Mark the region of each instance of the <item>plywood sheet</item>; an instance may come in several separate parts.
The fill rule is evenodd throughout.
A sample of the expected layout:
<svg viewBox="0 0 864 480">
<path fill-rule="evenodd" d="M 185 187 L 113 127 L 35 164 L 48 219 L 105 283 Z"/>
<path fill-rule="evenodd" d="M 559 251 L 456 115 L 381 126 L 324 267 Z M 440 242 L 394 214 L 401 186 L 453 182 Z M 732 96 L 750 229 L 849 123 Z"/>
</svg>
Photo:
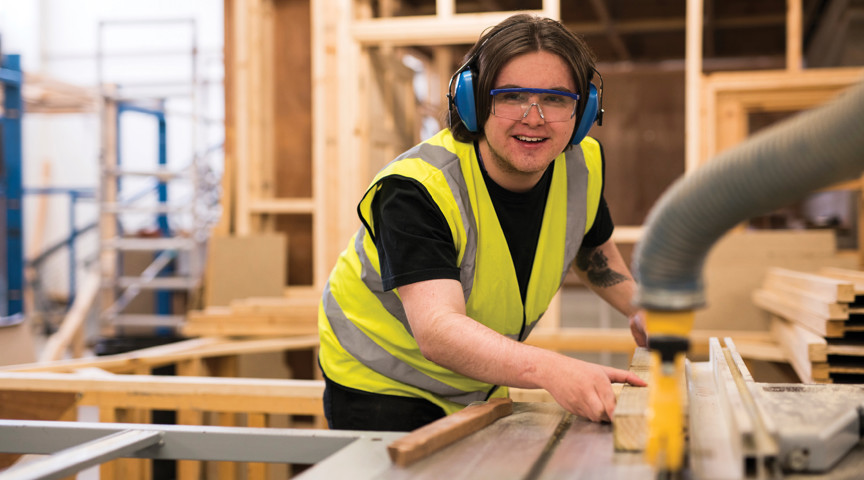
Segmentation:
<svg viewBox="0 0 864 480">
<path fill-rule="evenodd" d="M 287 240 L 285 236 L 277 234 L 260 234 L 241 237 L 237 236 L 214 236 L 209 241 L 205 285 L 205 303 L 206 307 L 219 306 L 228 306 L 232 300 L 253 297 L 283 296 L 286 282 L 285 261 Z"/>
</svg>

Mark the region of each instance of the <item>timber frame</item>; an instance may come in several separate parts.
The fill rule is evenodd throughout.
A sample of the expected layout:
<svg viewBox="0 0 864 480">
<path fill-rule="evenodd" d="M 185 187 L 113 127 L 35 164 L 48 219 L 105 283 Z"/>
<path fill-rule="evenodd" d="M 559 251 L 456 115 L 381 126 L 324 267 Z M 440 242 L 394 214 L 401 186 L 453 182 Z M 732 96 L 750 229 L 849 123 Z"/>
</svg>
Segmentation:
<svg viewBox="0 0 864 480">
<path fill-rule="evenodd" d="M 305 217 L 311 226 L 311 234 L 309 284 L 320 291 L 335 260 L 359 224 L 354 209 L 370 177 L 382 164 L 420 139 L 410 136 L 418 112 L 408 78 L 398 72 L 391 52 L 421 47 L 432 55 L 426 66 L 430 74 L 429 103 L 421 111 L 439 116 L 447 110 L 443 100 L 447 82 L 457 61 L 451 47 L 472 43 L 483 30 L 509 16 L 513 11 L 464 14 L 456 12 L 456 0 L 437 0 L 432 16 L 387 17 L 393 6 L 383 1 L 374 19 L 370 1 L 332 0 L 309 2 L 311 116 L 309 147 L 296 140 L 298 157 L 289 161 L 301 177 L 308 173 L 311 187 L 298 192 L 278 192 L 273 179 L 285 157 L 272 147 L 275 138 L 285 135 L 286 125 L 274 116 L 275 90 L 273 56 L 278 46 L 274 33 L 279 5 L 275 0 L 226 0 L 226 114 L 226 166 L 223 180 L 224 214 L 215 234 L 248 235 L 277 228 L 276 218 Z M 701 0 L 687 0 L 686 37 L 685 172 L 691 172 L 717 152 L 746 138 L 746 112 L 757 109 L 806 108 L 818 105 L 861 77 L 862 69 L 804 69 L 802 63 L 802 0 L 787 0 L 787 36 L 786 69 L 777 71 L 704 73 L 702 55 L 703 9 Z M 622 226 L 615 240 L 630 245 L 640 238 L 640 226 Z M 560 0 L 543 0 L 541 9 L 530 12 L 560 19 Z M 415 115 L 399 116 L 399 109 L 414 111 Z M 377 90 L 384 88 L 391 97 L 381 98 Z"/>
</svg>

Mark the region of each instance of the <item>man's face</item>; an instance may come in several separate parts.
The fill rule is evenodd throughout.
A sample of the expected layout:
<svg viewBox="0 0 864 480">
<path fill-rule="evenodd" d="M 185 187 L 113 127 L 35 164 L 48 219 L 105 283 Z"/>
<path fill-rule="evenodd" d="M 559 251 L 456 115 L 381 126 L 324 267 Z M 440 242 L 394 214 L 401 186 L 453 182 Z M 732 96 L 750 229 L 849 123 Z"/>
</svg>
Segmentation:
<svg viewBox="0 0 864 480">
<path fill-rule="evenodd" d="M 510 120 L 490 114 L 485 123 L 485 138 L 480 141 L 480 149 L 486 168 L 493 180 L 503 187 L 515 191 L 525 191 L 534 186 L 548 166 L 566 147 L 575 127 L 575 117 L 563 122 L 546 122 L 541 116 L 537 106 L 532 106 L 522 120 Z M 519 55 L 510 60 L 501 70 L 494 84 L 493 89 L 510 88 L 538 88 L 577 93 L 575 82 L 565 61 L 557 55 L 543 51 Z"/>
</svg>

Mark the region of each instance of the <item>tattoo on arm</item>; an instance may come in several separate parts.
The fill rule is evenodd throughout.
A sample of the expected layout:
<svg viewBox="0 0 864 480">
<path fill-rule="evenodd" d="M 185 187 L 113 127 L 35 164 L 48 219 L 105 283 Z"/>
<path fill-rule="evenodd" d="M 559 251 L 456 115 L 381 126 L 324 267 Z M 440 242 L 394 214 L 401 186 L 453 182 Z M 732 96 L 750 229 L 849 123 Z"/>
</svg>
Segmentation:
<svg viewBox="0 0 864 480">
<path fill-rule="evenodd" d="M 604 255 L 602 251 L 595 249 L 580 249 L 575 260 L 576 267 L 585 272 L 588 280 L 592 285 L 600 287 L 610 287 L 628 280 L 626 276 L 611 269 L 608 264 L 608 258 Z"/>
</svg>

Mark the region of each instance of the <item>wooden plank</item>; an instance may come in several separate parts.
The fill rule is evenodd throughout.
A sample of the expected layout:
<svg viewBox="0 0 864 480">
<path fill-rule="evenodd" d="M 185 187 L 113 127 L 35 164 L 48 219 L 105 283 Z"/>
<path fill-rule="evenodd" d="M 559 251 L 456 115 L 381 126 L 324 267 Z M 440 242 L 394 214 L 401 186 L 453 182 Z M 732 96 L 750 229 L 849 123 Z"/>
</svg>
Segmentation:
<svg viewBox="0 0 864 480">
<path fill-rule="evenodd" d="M 819 270 L 819 274 L 828 277 L 852 283 L 855 295 L 864 295 L 864 272 L 857 270 L 845 269 L 833 267 L 825 267 Z"/>
<path fill-rule="evenodd" d="M 844 322 L 839 320 L 833 320 L 806 310 L 799 308 L 792 304 L 788 303 L 782 298 L 777 296 L 770 290 L 765 290 L 761 289 L 754 292 L 752 297 L 753 303 L 767 311 L 791 321 L 794 321 L 820 335 L 832 338 L 842 338 L 846 330 L 844 326 Z"/>
<path fill-rule="evenodd" d="M 294 298 L 276 297 L 268 297 L 264 298 L 260 297 L 250 298 L 232 301 L 230 305 L 232 314 L 240 316 L 271 315 L 279 315 L 288 316 L 294 318 L 313 317 L 317 319 L 319 303 L 322 301 L 318 295 L 313 297 L 298 297 Z"/>
<path fill-rule="evenodd" d="M 796 288 L 809 291 L 815 296 L 821 297 L 830 302 L 855 302 L 855 293 L 853 285 L 849 282 L 823 276 L 776 267 L 769 269 L 766 275 L 765 284 L 766 288 L 771 288 L 776 285 L 787 285 Z"/>
<path fill-rule="evenodd" d="M 110 171 L 118 168 L 118 109 L 117 102 L 113 97 L 116 93 L 116 87 L 112 85 L 107 87 L 100 99 L 101 125 L 101 147 L 100 164 L 102 171 Z M 118 255 L 116 250 L 102 248 L 100 252 L 99 259 L 100 279 L 103 286 L 100 296 L 100 311 L 105 311 L 113 305 L 115 299 L 113 288 L 118 277 Z M 109 242 L 118 237 L 118 223 L 115 216 L 102 209 L 99 219 L 99 226 L 100 238 L 102 242 Z M 117 203 L 119 182 L 101 182 L 99 200 L 104 204 Z M 113 337 L 112 325 L 102 325 L 103 334 Z"/>
<path fill-rule="evenodd" d="M 199 480 L 201 476 L 202 466 L 202 462 L 194 460 L 177 460 L 177 470 L 178 480 Z M 200 357 L 196 357 L 184 361 L 178 362 L 176 368 L 176 372 L 178 376 L 203 376 L 206 372 L 202 361 Z M 199 410 L 177 410 L 176 417 L 177 424 L 184 425 L 203 425 L 203 411 Z"/>
<path fill-rule="evenodd" d="M 786 68 L 790 71 L 801 71 L 803 63 L 802 58 L 802 52 L 803 36 L 802 31 L 803 27 L 802 22 L 802 0 L 787 0 L 786 40 Z"/>
<path fill-rule="evenodd" d="M 141 366 L 155 367 L 179 363 L 189 359 L 273 352 L 304 350 L 315 348 L 319 342 L 317 334 L 276 338 L 267 338 L 244 340 L 234 340 L 217 336 L 190 340 L 119 354 L 99 357 L 76 359 L 53 362 L 0 367 L 0 371 L 32 372 L 51 371 L 58 373 L 75 371 L 83 368 L 94 367 L 115 373 L 128 373 Z"/>
<path fill-rule="evenodd" d="M 648 403 L 648 388 L 624 385 L 618 399 L 612 420 L 613 428 L 613 444 L 616 451 L 643 451 L 647 440 L 648 429 L 646 416 Z M 650 351 L 645 348 L 637 348 L 633 355 L 629 370 L 646 382 L 650 382 Z"/>
<path fill-rule="evenodd" d="M 146 375 L 113 375 L 105 377 L 98 377 L 70 374 L 37 372 L 33 373 L 0 372 L 0 384 L 4 390 L 82 393 L 79 405 L 113 405 L 119 408 L 167 409 L 172 410 L 193 409 L 222 412 L 256 412 L 307 415 L 322 415 L 323 381 L 313 380 L 154 376 Z"/>
<path fill-rule="evenodd" d="M 405 467 L 490 424 L 498 419 L 511 414 L 513 410 L 513 403 L 511 399 L 494 398 L 481 405 L 469 406 L 453 414 L 447 416 L 418 429 L 388 445 L 388 453 L 392 461 L 397 465 Z"/>
<path fill-rule="evenodd" d="M 236 144 L 236 104 L 235 99 L 237 87 L 236 75 L 244 66 L 237 64 L 237 20 L 235 13 L 238 4 L 242 4 L 242 0 L 223 0 L 223 61 L 225 74 L 223 80 L 224 102 L 224 152 L 220 202 L 222 213 L 217 223 L 211 231 L 211 235 L 230 235 L 234 229 L 235 210 L 236 178 L 237 149 Z"/>
<path fill-rule="evenodd" d="M 315 212 L 314 203 L 314 199 L 310 198 L 269 198 L 267 199 L 257 199 L 250 202 L 249 207 L 250 212 L 256 214 L 311 214 Z"/>
<path fill-rule="evenodd" d="M 850 311 L 848 303 L 831 302 L 822 297 L 813 294 L 808 290 L 798 288 L 788 285 L 778 283 L 772 286 L 770 293 L 778 298 L 781 298 L 786 303 L 794 306 L 799 309 L 806 310 L 833 320 L 848 320 Z"/>
<path fill-rule="evenodd" d="M 443 18 L 431 15 L 416 15 L 407 17 L 373 18 L 358 20 L 351 23 L 350 32 L 353 41 L 365 46 L 385 43 L 396 46 L 408 45 L 417 46 L 449 45 L 475 42 L 481 33 L 491 25 L 495 25 L 512 15 L 515 12 L 483 12 L 485 13 L 457 14 Z M 527 10 L 523 13 L 531 13 L 542 15 L 543 11 Z"/>
<path fill-rule="evenodd" d="M 527 344 L 561 352 L 603 352 L 632 353 L 636 345 L 628 328 L 574 328 L 566 327 L 553 331 L 535 330 L 526 341 Z M 694 329 L 689 336 L 691 344 L 690 352 L 695 355 L 706 355 L 709 350 L 709 338 L 714 337 L 733 337 L 739 350 L 745 358 L 749 358 L 773 361 L 783 359 L 775 343 L 767 331 L 724 330 L 718 329 Z"/>
<path fill-rule="evenodd" d="M 833 342 L 826 345 L 826 353 L 830 355 L 849 356 L 864 357 L 864 344 L 859 343 L 853 344 L 833 343 Z"/>
<path fill-rule="evenodd" d="M 75 394 L 70 392 L 37 392 L 9 389 L 0 390 L 0 418 L 5 419 L 38 420 L 58 420 L 70 409 L 75 405 L 77 399 Z"/>
<path fill-rule="evenodd" d="M 778 317 L 772 317 L 772 333 L 777 339 L 787 356 L 788 361 L 795 371 L 802 383 L 813 383 L 815 378 L 827 378 L 827 343 L 824 338 L 798 325 Z"/>
<path fill-rule="evenodd" d="M 36 284 L 38 273 L 31 260 L 37 258 L 43 247 L 45 240 L 45 230 L 48 211 L 48 195 L 37 195 L 36 214 L 32 226 L 27 228 L 27 260 L 24 271 L 25 279 L 25 286 L 23 294 L 24 310 L 29 318 L 42 322 L 46 321 L 40 318 L 36 305 L 34 288 Z M 51 183 L 51 158 L 45 158 L 42 162 L 41 167 L 40 184 L 36 186 L 48 187 Z M 25 78 L 25 82 L 30 79 Z"/>
<path fill-rule="evenodd" d="M 73 304 L 62 322 L 58 331 L 50 336 L 40 355 L 39 361 L 52 361 L 61 359 L 83 329 L 86 320 L 97 298 L 100 288 L 100 279 L 98 273 L 91 273 L 85 278 L 82 286 L 76 295 Z"/>
<path fill-rule="evenodd" d="M 317 324 L 311 321 L 301 324 L 294 322 L 286 322 L 284 317 L 275 317 L 235 319 L 240 321 L 227 323 L 221 321 L 217 318 L 212 318 L 206 321 L 189 322 L 180 329 L 182 334 L 188 336 L 304 336 L 317 333 Z"/>
<path fill-rule="evenodd" d="M 703 7 L 703 0 L 686 0 L 685 60 L 685 171 L 689 173 L 695 170 L 701 164 L 699 151 L 702 133 L 699 125 L 701 105 L 700 104 L 702 85 L 704 79 L 702 71 Z"/>
</svg>

